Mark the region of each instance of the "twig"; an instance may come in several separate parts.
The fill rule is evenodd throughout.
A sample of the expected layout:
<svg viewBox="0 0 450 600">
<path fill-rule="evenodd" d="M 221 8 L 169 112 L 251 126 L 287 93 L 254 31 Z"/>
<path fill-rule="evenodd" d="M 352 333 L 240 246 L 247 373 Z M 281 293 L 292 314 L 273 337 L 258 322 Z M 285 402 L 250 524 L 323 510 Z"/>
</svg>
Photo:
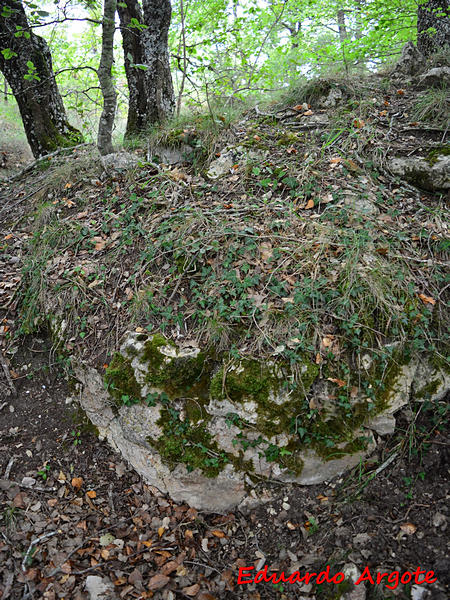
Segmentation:
<svg viewBox="0 0 450 600">
<path fill-rule="evenodd" d="M 3 356 L 3 352 L 4 351 L 0 350 L 0 362 L 6 377 L 12 396 L 16 396 L 16 390 L 11 378 L 8 366 L 5 357 Z"/>
<path fill-rule="evenodd" d="M 54 536 L 61 532 L 60 530 L 56 531 L 55 531 L 44 534 L 37 538 L 33 540 L 32 540 L 26 553 L 23 559 L 21 567 L 22 567 L 22 571 L 25 572 L 26 570 L 26 563 L 33 548 L 39 544 L 41 542 L 46 539 Z"/>
<path fill-rule="evenodd" d="M 75 146 L 61 148 L 49 154 L 42 156 L 38 158 L 32 163 L 23 169 L 18 173 L 6 179 L 6 181 L 11 182 L 21 178 L 25 174 L 32 170 L 32 169 L 43 161 L 54 157 L 62 153 L 66 152 L 70 152 L 74 150 L 79 148 L 94 145 L 90 143 L 83 143 Z"/>
<path fill-rule="evenodd" d="M 398 454 L 398 452 L 394 452 L 382 465 L 375 470 L 373 474 L 373 478 L 375 477 L 394 461 Z"/>
<path fill-rule="evenodd" d="M 16 457 L 14 456 L 12 457 L 11 457 L 6 468 L 4 475 L 4 479 L 7 480 L 9 479 L 9 476 L 14 462 Z"/>
</svg>

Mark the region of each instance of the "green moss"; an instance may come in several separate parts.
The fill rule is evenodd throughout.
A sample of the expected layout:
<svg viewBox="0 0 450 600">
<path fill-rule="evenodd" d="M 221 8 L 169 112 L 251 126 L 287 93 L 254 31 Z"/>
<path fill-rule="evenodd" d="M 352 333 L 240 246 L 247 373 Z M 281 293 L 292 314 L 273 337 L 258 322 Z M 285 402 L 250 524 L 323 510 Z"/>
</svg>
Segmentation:
<svg viewBox="0 0 450 600">
<path fill-rule="evenodd" d="M 130 360 L 124 357 L 120 353 L 116 353 L 106 371 L 105 376 L 105 382 L 110 393 L 121 405 L 123 396 L 127 396 L 131 401 L 141 399 L 141 389 L 134 375 Z"/>
<path fill-rule="evenodd" d="M 433 149 L 428 155 L 426 159 L 429 165 L 433 166 L 441 157 L 450 156 L 450 146 L 448 143 L 447 145 L 439 146 Z"/>
<path fill-rule="evenodd" d="M 213 478 L 219 474 L 230 460 L 227 454 L 220 449 L 206 428 L 204 422 L 200 425 L 195 425 L 188 416 L 181 420 L 179 411 L 168 405 L 161 409 L 161 416 L 157 423 L 162 429 L 163 433 L 157 440 L 148 438 L 149 443 L 157 449 L 162 458 L 171 469 L 175 468 L 177 464 L 185 464 L 188 470 L 200 469 L 205 476 Z"/>
<path fill-rule="evenodd" d="M 206 399 L 208 391 L 209 372 L 205 353 L 200 352 L 195 356 L 166 356 L 160 349 L 165 346 L 176 348 L 174 343 L 160 335 L 156 335 L 147 342 L 143 354 L 143 361 L 147 364 L 148 369 L 145 381 L 153 386 L 161 388 L 170 396 L 191 394 Z"/>
<path fill-rule="evenodd" d="M 416 399 L 424 399 L 432 397 L 436 393 L 439 388 L 440 382 L 439 380 L 432 380 L 417 391 L 414 395 Z"/>
</svg>

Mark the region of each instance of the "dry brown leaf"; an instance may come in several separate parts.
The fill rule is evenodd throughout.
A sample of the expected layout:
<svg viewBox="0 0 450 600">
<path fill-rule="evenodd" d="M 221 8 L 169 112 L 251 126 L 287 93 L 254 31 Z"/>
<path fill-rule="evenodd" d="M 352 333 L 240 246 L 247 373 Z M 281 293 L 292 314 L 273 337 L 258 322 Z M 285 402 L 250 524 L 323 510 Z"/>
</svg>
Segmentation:
<svg viewBox="0 0 450 600">
<path fill-rule="evenodd" d="M 182 592 L 188 596 L 194 597 L 192 596 L 194 596 L 198 593 L 200 589 L 200 585 L 199 584 L 195 584 L 184 588 L 182 588 Z"/>
<path fill-rule="evenodd" d="M 365 122 L 361 119 L 354 119 L 353 122 L 353 126 L 358 129 L 360 129 L 364 127 L 365 126 Z"/>
<path fill-rule="evenodd" d="M 436 305 L 436 302 L 432 297 L 424 295 L 425 294 L 418 294 L 418 297 L 426 304 Z"/>
<path fill-rule="evenodd" d="M 304 116 L 310 116 L 314 114 L 312 110 L 308 110 L 304 112 Z"/>
<path fill-rule="evenodd" d="M 219 538 L 223 538 L 227 536 L 226 535 L 223 531 L 219 530 L 212 530 L 211 533 L 214 536 Z"/>
<path fill-rule="evenodd" d="M 346 386 L 346 382 L 342 380 L 341 379 L 328 377 L 327 380 L 337 384 L 339 388 L 340 387 L 344 387 Z"/>
<path fill-rule="evenodd" d="M 307 203 L 304 208 L 308 210 L 313 208 L 315 205 L 313 200 L 311 198 Z"/>
<path fill-rule="evenodd" d="M 400 527 L 401 531 L 402 531 L 408 535 L 412 535 L 416 532 L 417 528 L 413 523 L 407 522 L 408 523 L 403 523 Z"/>
<path fill-rule="evenodd" d="M 260 251 L 262 259 L 266 262 L 272 257 L 273 253 L 273 251 L 272 246 L 270 242 L 264 242 L 260 244 Z"/>
<path fill-rule="evenodd" d="M 83 484 L 83 478 L 79 477 L 73 477 L 71 483 L 72 487 L 77 491 L 80 490 Z"/>
<path fill-rule="evenodd" d="M 216 597 L 210 594 L 209 592 L 205 591 L 201 591 L 197 596 L 196 600 L 216 600 Z"/>
<path fill-rule="evenodd" d="M 161 572 L 165 575 L 169 575 L 174 571 L 176 571 L 179 565 L 178 565 L 177 561 L 172 560 L 168 562 L 161 568 Z"/>
<path fill-rule="evenodd" d="M 60 571 L 66 574 L 70 574 L 71 572 L 71 566 L 69 562 L 68 561 L 64 563 L 59 567 Z"/>
<path fill-rule="evenodd" d="M 154 591 L 163 588 L 170 580 L 170 578 L 165 575 L 158 573 L 150 579 L 147 586 L 150 591 Z"/>
<path fill-rule="evenodd" d="M 92 490 L 88 490 L 90 491 L 87 491 L 87 496 L 91 499 L 92 499 L 96 498 L 97 494 L 96 495 L 96 491 Z"/>
<path fill-rule="evenodd" d="M 322 339 L 322 345 L 326 348 L 331 346 L 333 342 L 333 338 L 331 336 L 329 337 L 327 336 Z"/>
<path fill-rule="evenodd" d="M 161 538 L 164 533 L 167 530 L 162 526 L 158 528 L 158 536 Z"/>
</svg>

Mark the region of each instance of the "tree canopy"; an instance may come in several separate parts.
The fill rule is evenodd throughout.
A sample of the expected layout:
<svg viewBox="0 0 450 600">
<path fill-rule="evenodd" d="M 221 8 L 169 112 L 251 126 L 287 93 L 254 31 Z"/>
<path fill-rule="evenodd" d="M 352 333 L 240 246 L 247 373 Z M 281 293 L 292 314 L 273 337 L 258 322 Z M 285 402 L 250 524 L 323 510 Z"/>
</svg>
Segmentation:
<svg viewBox="0 0 450 600">
<path fill-rule="evenodd" d="M 428 0 L 417 4 L 417 0 L 275 0 L 173 0 L 171 7 L 169 0 L 118 0 L 115 31 L 113 53 L 110 57 L 112 81 L 118 95 L 119 131 L 131 136 L 172 115 L 176 102 L 176 111 L 207 104 L 211 112 L 216 105 L 232 105 L 254 95 L 282 91 L 300 78 L 329 73 L 367 72 L 394 61 L 407 41 L 418 42 L 424 54 L 443 49 L 449 38 L 448 0 Z M 97 0 L 58 0 L 52 4 L 38 0 L 1 0 L 3 29 L 8 25 L 14 28 L 10 36 L 0 35 L 2 71 L 13 64 L 20 51 L 18 45 L 25 49 L 31 35 L 45 41 L 52 56 L 55 79 L 70 115 L 87 139 L 94 139 L 103 101 L 98 76 L 102 43 L 102 3 Z M 21 79 L 38 81 L 38 63 L 28 55 L 21 69 Z M 24 9 L 29 23 L 12 18 L 13 4 Z M 421 31 L 417 34 L 418 14 Z"/>
</svg>

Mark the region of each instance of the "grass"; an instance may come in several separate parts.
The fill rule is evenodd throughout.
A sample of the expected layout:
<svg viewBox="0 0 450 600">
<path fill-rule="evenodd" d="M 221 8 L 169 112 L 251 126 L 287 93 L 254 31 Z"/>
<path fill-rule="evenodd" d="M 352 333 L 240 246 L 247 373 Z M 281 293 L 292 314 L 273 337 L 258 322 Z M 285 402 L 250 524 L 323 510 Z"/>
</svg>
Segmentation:
<svg viewBox="0 0 450 600">
<path fill-rule="evenodd" d="M 444 129 L 448 128 L 450 121 L 449 117 L 450 111 L 450 101 L 449 90 L 445 84 L 441 87 L 431 88 L 422 93 L 418 98 L 412 114 L 413 119 L 419 121 L 427 123 L 435 127 Z"/>
<path fill-rule="evenodd" d="M 141 167 L 118 181 L 90 182 L 96 166 L 88 152 L 63 165 L 49 165 L 48 181 L 52 181 L 54 198 L 37 210 L 26 254 L 20 298 L 21 332 L 30 332 L 49 318 L 58 341 L 74 351 L 97 353 L 115 351 L 122 333 L 132 328 L 195 340 L 218 360 L 227 353 L 235 360 L 251 357 L 289 363 L 294 374 L 290 389 L 295 394 L 302 382 L 298 366 L 308 362 L 333 382 L 334 405 L 339 419 L 353 430 L 368 416 L 354 403 L 354 390 L 364 396 L 368 412 L 380 410 L 397 370 L 414 356 L 445 354 L 447 318 L 438 301 L 445 285 L 445 261 L 448 253 L 440 224 L 446 219 L 443 202 L 434 201 L 432 210 L 417 200 L 414 211 L 402 215 L 398 208 L 408 191 L 386 192 L 365 149 L 369 135 L 377 148 L 377 128 L 371 124 L 365 129 L 352 125 L 356 119 L 365 120 L 373 107 L 369 98 L 357 103 L 352 97 L 337 110 L 330 130 L 310 133 L 248 113 L 240 126 L 234 173 L 212 182 L 198 175 L 197 165 L 186 170 Z M 153 133 L 152 143 L 178 144 L 181 136 L 196 132 L 206 154 L 224 146 L 231 133 L 219 118 L 220 125 L 207 115 L 194 115 L 190 120 L 180 119 Z M 311 409 L 305 400 L 305 426 L 297 432 L 304 443 L 327 442 L 327 453 L 335 452 L 333 435 L 321 428 L 320 409 Z M 366 214 L 353 207 L 363 201 L 374 209 Z M 366 354 L 370 356 L 370 366 L 362 367 Z"/>
</svg>

